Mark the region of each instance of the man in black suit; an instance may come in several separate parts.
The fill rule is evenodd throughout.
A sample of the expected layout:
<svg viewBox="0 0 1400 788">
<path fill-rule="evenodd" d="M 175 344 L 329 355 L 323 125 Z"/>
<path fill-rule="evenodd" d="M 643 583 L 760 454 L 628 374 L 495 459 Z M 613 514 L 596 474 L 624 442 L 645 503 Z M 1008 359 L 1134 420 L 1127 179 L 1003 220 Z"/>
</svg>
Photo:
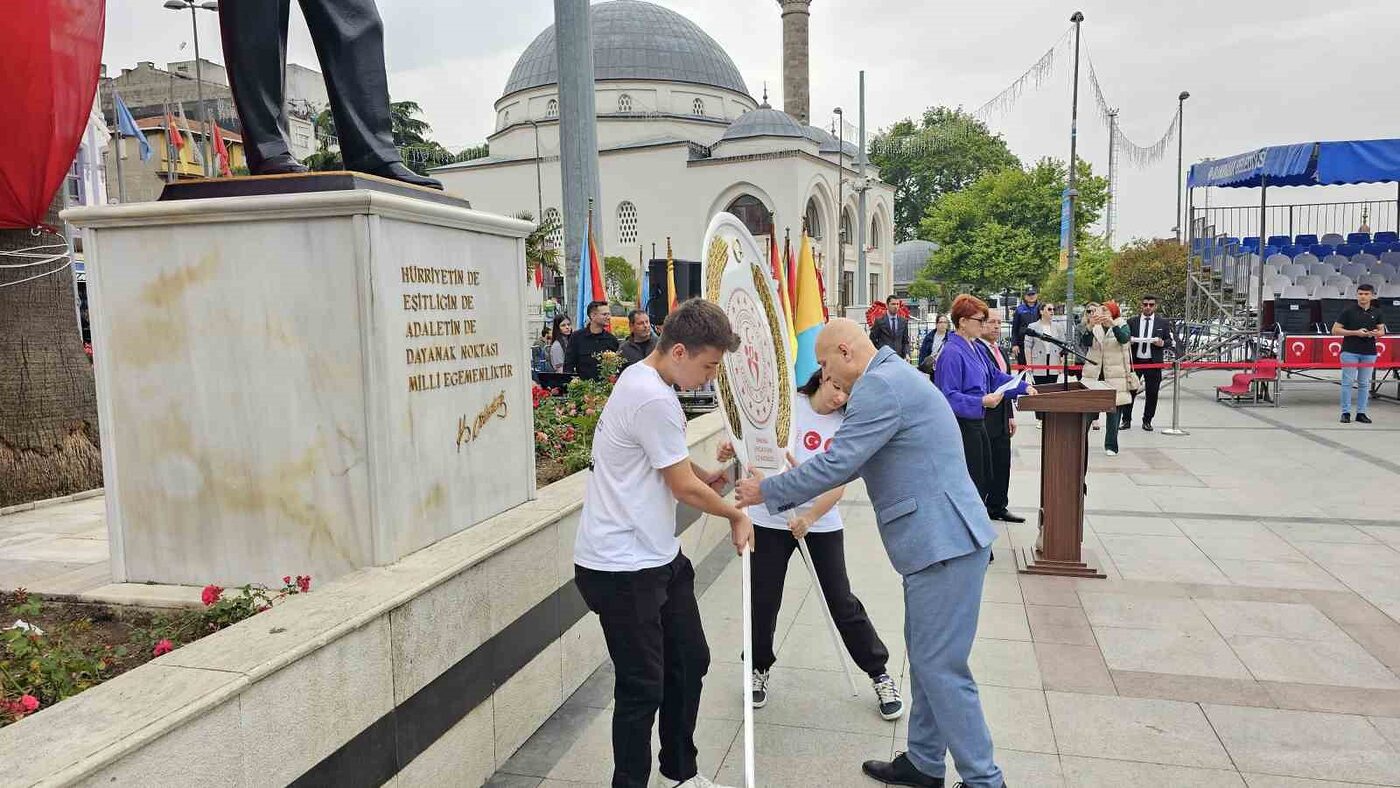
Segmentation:
<svg viewBox="0 0 1400 788">
<path fill-rule="evenodd" d="M 1011 440 L 1016 431 L 1012 397 L 1004 397 L 995 408 L 984 409 L 985 428 L 990 439 L 992 473 L 989 481 L 986 505 L 991 519 L 1014 523 L 1024 523 L 1026 518 L 1009 512 L 1009 476 L 1011 464 Z M 1001 316 L 995 311 L 991 311 L 983 323 L 983 332 L 980 345 L 987 362 L 1004 372 L 1009 372 L 1008 362 L 1000 347 Z"/>
<path fill-rule="evenodd" d="M 1157 296 L 1149 294 L 1142 297 L 1140 304 L 1140 314 L 1128 320 L 1131 347 L 1134 369 L 1143 383 L 1138 389 L 1145 391 L 1146 400 L 1142 417 L 1142 428 L 1146 431 L 1153 431 L 1152 421 L 1156 412 L 1163 369 L 1159 366 L 1143 369 L 1142 365 L 1162 365 L 1167 350 L 1175 347 L 1170 324 L 1167 319 L 1156 315 Z M 1133 391 L 1130 404 L 1121 407 L 1121 429 L 1130 429 L 1135 401 L 1138 391 Z"/>
<path fill-rule="evenodd" d="M 345 169 L 439 189 L 443 188 L 438 181 L 418 175 L 404 166 L 392 135 L 381 20 L 373 0 L 299 0 L 322 67 Z M 249 169 L 255 176 L 303 172 L 307 169 L 292 156 L 286 133 L 285 100 L 286 45 L 290 0 L 226 0 L 219 4 L 221 35 L 229 84 L 237 107 Z"/>
<path fill-rule="evenodd" d="M 887 312 L 883 317 L 875 320 L 870 331 L 869 338 L 877 349 L 886 346 L 891 347 L 900 358 L 907 359 L 910 351 L 910 343 L 907 319 L 900 316 L 901 303 L 896 295 L 890 295 L 886 302 Z"/>
</svg>

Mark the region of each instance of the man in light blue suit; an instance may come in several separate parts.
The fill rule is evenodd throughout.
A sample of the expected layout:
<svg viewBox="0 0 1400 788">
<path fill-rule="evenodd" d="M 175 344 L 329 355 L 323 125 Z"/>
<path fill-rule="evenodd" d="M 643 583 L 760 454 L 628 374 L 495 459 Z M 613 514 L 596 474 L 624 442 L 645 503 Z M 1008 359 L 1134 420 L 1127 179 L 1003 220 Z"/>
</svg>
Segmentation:
<svg viewBox="0 0 1400 788">
<path fill-rule="evenodd" d="M 865 773 L 887 784 L 933 788 L 944 786 L 945 753 L 950 751 L 963 783 L 970 788 L 1002 788 L 1007 784 L 993 757 L 993 746 L 968 661 L 976 630 L 984 578 L 996 532 L 967 470 L 959 429 L 948 402 L 926 377 L 886 347 L 877 351 L 856 322 L 838 318 L 827 325 L 818 337 L 817 356 L 824 373 L 849 392 L 846 416 L 828 451 L 787 472 L 765 480 L 755 472 L 738 484 L 740 506 L 764 503 L 772 514 L 783 512 L 858 477 L 865 480 L 883 543 L 894 568 L 903 576 L 906 614 L 905 635 L 910 665 L 912 705 L 908 750 L 891 761 L 869 761 L 862 765 Z"/>
</svg>

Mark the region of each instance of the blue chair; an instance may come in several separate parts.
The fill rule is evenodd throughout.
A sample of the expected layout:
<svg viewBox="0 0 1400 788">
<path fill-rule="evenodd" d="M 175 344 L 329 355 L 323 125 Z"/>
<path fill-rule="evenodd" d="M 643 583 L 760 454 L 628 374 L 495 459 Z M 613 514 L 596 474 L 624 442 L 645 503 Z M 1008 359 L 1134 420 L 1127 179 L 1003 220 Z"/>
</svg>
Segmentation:
<svg viewBox="0 0 1400 788">
<path fill-rule="evenodd" d="M 1289 236 L 1283 235 L 1276 235 L 1267 237 L 1267 246 L 1282 248 L 1291 244 L 1292 240 Z"/>
<path fill-rule="evenodd" d="M 1308 247 L 1294 244 L 1282 246 L 1281 253 L 1291 258 L 1295 257 L 1308 251 Z"/>
<path fill-rule="evenodd" d="M 1389 231 L 1382 231 L 1374 233 L 1373 242 L 1388 244 L 1400 241 L 1400 233 Z"/>
<path fill-rule="evenodd" d="M 1241 247 L 1253 253 L 1257 253 L 1260 247 L 1260 238 L 1256 236 L 1249 236 L 1243 238 Z"/>
<path fill-rule="evenodd" d="M 1335 245 L 1327 244 L 1313 243 L 1308 250 L 1320 260 L 1324 259 L 1336 251 Z"/>
<path fill-rule="evenodd" d="M 1274 255 L 1281 253 L 1281 247 L 1276 245 L 1266 245 L 1262 257 L 1266 259 Z"/>
<path fill-rule="evenodd" d="M 1337 246 L 1336 253 L 1349 258 L 1357 254 L 1361 253 L 1361 247 L 1359 244 L 1351 243 L 1348 243 Z"/>
<path fill-rule="evenodd" d="M 1362 245 L 1362 253 L 1373 255 L 1378 258 L 1383 254 L 1387 252 L 1389 248 L 1389 244 L 1384 242 L 1376 242 L 1368 243 Z"/>
<path fill-rule="evenodd" d="M 1347 245 L 1363 245 L 1372 241 L 1370 233 L 1366 232 L 1355 232 L 1347 234 Z"/>
<path fill-rule="evenodd" d="M 1295 239 L 1295 244 L 1309 246 L 1319 243 L 1318 235 L 1314 234 L 1298 234 Z"/>
</svg>

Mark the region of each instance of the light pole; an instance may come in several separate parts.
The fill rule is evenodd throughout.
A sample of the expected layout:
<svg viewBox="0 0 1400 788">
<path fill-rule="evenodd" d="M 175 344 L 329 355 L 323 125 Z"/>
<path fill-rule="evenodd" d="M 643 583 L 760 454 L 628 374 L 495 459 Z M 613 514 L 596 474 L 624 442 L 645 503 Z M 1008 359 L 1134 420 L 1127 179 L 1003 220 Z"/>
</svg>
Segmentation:
<svg viewBox="0 0 1400 788">
<path fill-rule="evenodd" d="M 844 176 L 844 119 L 842 107 L 836 107 L 833 111 L 837 118 L 838 148 L 838 165 L 837 180 L 838 190 L 836 228 L 837 232 L 838 264 L 836 275 L 839 294 L 841 279 L 844 275 L 844 246 L 845 240 L 843 236 L 844 220 L 843 188 Z M 846 304 L 839 304 L 843 310 Z"/>
<path fill-rule="evenodd" d="M 1182 91 L 1178 98 L 1179 105 L 1178 110 L 1178 127 L 1177 131 L 1178 141 L 1177 195 L 1175 231 L 1179 243 L 1183 243 L 1182 210 L 1183 169 L 1184 121 L 1184 102 L 1191 95 L 1186 91 Z"/>
<path fill-rule="evenodd" d="M 211 131 L 202 88 L 202 63 L 200 53 L 197 18 L 197 9 L 217 12 L 219 7 L 217 0 L 207 0 L 197 3 L 193 0 L 165 0 L 164 7 L 171 10 L 182 11 L 187 9 L 191 12 L 194 46 L 196 61 L 195 65 L 197 89 L 197 96 L 200 112 L 200 119 L 204 126 L 204 140 L 202 146 L 204 150 L 204 175 L 209 178 L 212 160 Z"/>
<path fill-rule="evenodd" d="M 543 225 L 544 217 L 542 203 L 542 186 L 541 163 L 539 144 L 538 127 L 538 122 L 533 119 L 527 119 L 527 122 L 532 126 L 534 133 L 534 141 L 536 166 L 537 184 L 537 193 L 538 213 L 536 218 L 539 223 Z"/>
<path fill-rule="evenodd" d="M 1069 208 L 1067 227 L 1066 272 L 1066 306 L 1069 316 L 1067 327 L 1073 337 L 1076 323 L 1074 312 L 1074 277 L 1077 258 L 1076 238 L 1077 174 L 1077 106 L 1080 44 L 1080 27 L 1085 15 L 1077 10 L 1070 19 L 1075 29 L 1075 54 L 1073 78 L 1071 129 L 1071 143 L 1067 193 Z"/>
</svg>

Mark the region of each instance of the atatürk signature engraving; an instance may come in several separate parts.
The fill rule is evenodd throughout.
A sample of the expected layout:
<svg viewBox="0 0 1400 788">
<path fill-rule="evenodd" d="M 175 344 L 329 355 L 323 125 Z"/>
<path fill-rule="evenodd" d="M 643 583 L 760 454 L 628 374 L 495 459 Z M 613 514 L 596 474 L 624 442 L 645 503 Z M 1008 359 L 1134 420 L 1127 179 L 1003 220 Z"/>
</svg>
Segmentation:
<svg viewBox="0 0 1400 788">
<path fill-rule="evenodd" d="M 508 407 L 503 389 L 495 397 L 481 412 L 477 414 L 473 422 L 469 423 L 466 415 L 459 417 L 457 431 L 456 445 L 459 454 L 462 446 L 475 440 L 479 437 L 482 430 L 492 417 L 503 419 L 508 416 Z"/>
</svg>

